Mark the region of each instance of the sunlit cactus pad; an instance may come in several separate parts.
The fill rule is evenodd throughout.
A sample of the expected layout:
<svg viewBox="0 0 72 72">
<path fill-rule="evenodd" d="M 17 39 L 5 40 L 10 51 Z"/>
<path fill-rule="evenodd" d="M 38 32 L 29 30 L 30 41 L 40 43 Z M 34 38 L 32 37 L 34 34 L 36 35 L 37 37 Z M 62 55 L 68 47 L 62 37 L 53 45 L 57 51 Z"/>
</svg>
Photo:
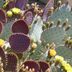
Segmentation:
<svg viewBox="0 0 72 72">
<path fill-rule="evenodd" d="M 53 15 L 50 15 L 52 16 L 48 19 L 51 21 L 54 21 L 55 26 L 56 24 L 58 19 L 61 19 L 61 24 L 63 24 L 67 18 L 69 20 L 68 23 L 68 24 L 72 25 L 72 12 L 68 12 L 66 11 L 62 12 L 58 10 L 56 10 Z"/>
<path fill-rule="evenodd" d="M 72 65 L 71 56 L 72 58 L 72 50 L 67 47 L 63 46 L 59 46 L 56 50 L 58 54 L 62 56 Z"/>
<path fill-rule="evenodd" d="M 40 60 L 38 59 L 43 57 L 43 55 L 47 49 L 42 45 L 41 44 L 37 44 L 37 48 L 34 50 L 35 51 L 30 54 L 30 59 L 36 60 Z"/>
<path fill-rule="evenodd" d="M 65 31 L 61 28 L 57 27 L 53 27 L 55 28 L 48 29 L 43 32 L 41 36 L 41 40 L 46 42 L 47 43 L 52 43 L 53 42 L 57 45 L 63 44 L 63 40 L 65 36 Z"/>
<path fill-rule="evenodd" d="M 67 0 L 0 0 L 0 72 L 72 72 L 72 10 L 71 5 L 69 0 L 68 0 L 69 2 L 68 4 Z"/>
<path fill-rule="evenodd" d="M 33 40 L 34 38 L 34 40 L 39 42 L 40 40 L 41 34 L 43 30 L 42 29 L 43 22 L 40 16 L 37 17 L 37 15 L 34 19 L 34 20 L 32 24 L 32 29 L 30 31 L 30 35 Z"/>
<path fill-rule="evenodd" d="M 72 37 L 72 27 L 67 31 L 67 35 Z"/>
</svg>

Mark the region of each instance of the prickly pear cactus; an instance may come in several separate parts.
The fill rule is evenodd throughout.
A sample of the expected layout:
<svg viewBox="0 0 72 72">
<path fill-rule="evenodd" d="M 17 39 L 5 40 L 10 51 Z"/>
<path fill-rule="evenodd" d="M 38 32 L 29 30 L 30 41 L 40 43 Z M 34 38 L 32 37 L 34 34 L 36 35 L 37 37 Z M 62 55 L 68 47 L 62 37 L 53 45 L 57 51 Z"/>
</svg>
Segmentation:
<svg viewBox="0 0 72 72">
<path fill-rule="evenodd" d="M 3 29 L 3 31 L 1 35 L 0 36 L 2 38 L 5 40 L 7 40 L 10 35 L 12 34 L 11 29 L 13 22 L 14 21 L 8 21 L 5 25 Z"/>
<path fill-rule="evenodd" d="M 67 34 L 67 35 L 72 37 L 72 27 L 66 32 Z"/>
<path fill-rule="evenodd" d="M 63 5 L 53 13 L 54 14 L 49 17 L 49 21 L 54 21 L 54 24 L 57 24 L 57 20 L 60 19 L 61 21 L 60 25 L 61 23 L 61 25 L 66 21 L 64 20 L 68 19 L 68 23 L 66 23 L 72 26 L 72 12 L 68 10 L 70 8 L 69 3 L 68 5 L 64 7 L 64 5 Z M 66 32 L 68 36 L 72 36 L 72 27 L 67 31 Z"/>
<path fill-rule="evenodd" d="M 68 19 L 68 22 L 67 23 L 69 25 L 70 24 L 71 26 L 70 26 L 70 29 L 66 31 L 64 31 L 65 35 L 64 37 L 69 36 L 72 37 L 72 12 L 66 9 L 68 9 L 68 7 L 67 8 L 64 8 L 64 7 L 60 7 L 60 9 L 58 9 L 53 13 L 53 15 L 51 15 L 51 17 L 49 18 L 49 21 L 54 21 L 54 25 L 56 25 L 59 18 L 61 20 L 60 24 L 62 26 L 67 18 Z M 56 50 L 58 54 L 59 55 L 63 56 L 70 64 L 72 64 L 71 57 L 72 57 L 72 54 L 68 54 L 71 53 L 71 49 L 69 49 L 69 47 L 65 47 L 63 43 L 64 43 L 64 40 L 62 42 L 63 42 L 62 45 L 56 48 Z M 53 32 L 52 35 L 53 37 L 51 37 L 55 39 L 55 38 L 58 38 L 56 37 L 54 38 L 53 34 L 54 35 Z M 58 68 L 59 71 L 58 72 L 60 71 L 61 72 Z M 60 40 L 58 41 L 59 42 Z M 61 43 L 59 44 L 60 45 Z M 59 34 L 61 34 L 59 33 Z M 50 39 L 51 40 L 51 38 Z M 60 31 L 59 31 L 60 32 Z M 50 33 L 51 33 L 51 32 Z M 54 32 L 55 33 L 55 32 Z M 58 33 L 57 33 L 58 34 Z M 56 35 L 56 34 L 55 34 Z M 63 34 L 62 34 L 63 35 Z M 49 36 L 48 37 L 49 37 Z M 59 36 L 58 36 L 59 37 Z M 63 38 L 63 37 L 62 37 Z M 58 39 L 59 39 L 59 38 Z M 61 38 L 60 38 L 61 39 Z M 55 41 L 55 40 L 54 40 Z"/>
<path fill-rule="evenodd" d="M 41 58 L 45 58 L 43 56 L 47 49 L 41 44 L 37 44 L 37 47 L 34 51 L 29 57 L 30 57 L 30 59 L 36 60 L 40 60 Z"/>
<path fill-rule="evenodd" d="M 49 0 L 46 5 L 44 9 L 43 17 L 43 21 L 47 21 L 48 17 L 48 16 L 47 13 L 48 15 L 48 10 L 52 7 L 54 6 L 54 0 Z"/>
<path fill-rule="evenodd" d="M 59 56 L 60 55 L 63 56 L 72 66 L 72 60 L 71 62 L 72 58 L 71 60 L 72 56 L 72 50 L 67 47 L 63 46 L 58 46 L 60 47 L 56 48 L 56 50 Z"/>
<path fill-rule="evenodd" d="M 14 53 L 8 53 L 7 56 L 7 64 L 5 70 L 8 71 L 17 71 L 16 68 L 17 70 L 17 65 L 18 59 L 17 55 Z"/>
<path fill-rule="evenodd" d="M 61 12 L 66 12 L 64 11 L 70 12 L 71 10 L 71 5 L 70 7 L 69 3 L 64 3 L 64 5 L 63 3 L 59 9 Z"/>
<path fill-rule="evenodd" d="M 31 38 L 35 39 L 34 40 L 39 42 L 40 40 L 41 35 L 42 31 L 43 22 L 40 16 L 36 16 L 34 19 L 33 24 L 32 22 L 32 27 L 30 31 L 30 34 Z"/>
<path fill-rule="evenodd" d="M 4 2 L 4 0 L 0 0 L 0 7 L 2 7 Z"/>
<path fill-rule="evenodd" d="M 71 49 L 72 45 L 72 40 L 70 40 L 72 37 L 72 15 L 71 8 L 68 4 L 67 7 L 63 7 L 65 6 L 63 5 L 55 10 L 51 16 L 48 16 L 49 13 L 47 11 L 48 9 L 46 8 L 52 7 L 54 3 L 53 3 L 54 1 L 53 0 L 49 0 L 48 4 L 46 5 L 44 15 L 42 13 L 43 10 L 36 4 L 38 3 L 33 3 L 30 5 L 31 4 L 26 4 L 24 3 L 28 3 L 28 0 L 16 0 L 16 3 L 14 0 L 14 4 L 16 5 L 14 8 L 8 7 L 12 9 L 6 9 L 9 5 L 4 9 L 3 10 L 5 11 L 3 14 L 2 8 L 1 10 L 0 8 L 0 13 L 1 11 L 3 15 L 0 16 L 0 23 L 2 24 L 3 28 L 1 26 L 0 29 L 2 31 L 0 35 L 0 72 L 34 72 L 64 72 L 64 71 L 68 72 L 68 71 L 72 72 L 72 65 L 71 67 L 68 63 L 72 64 L 71 60 L 70 62 L 72 55 Z M 67 60 L 69 61 L 65 64 L 69 65 L 70 69 L 71 70 L 66 70 L 60 65 L 61 63 L 57 64 L 60 66 L 58 69 L 58 66 L 56 64 L 56 58 L 61 59 L 58 62 L 63 59 L 64 56 L 65 58 L 65 60 L 62 61 L 65 62 L 67 61 L 64 61 Z M 40 15 L 46 16 L 48 17 L 48 21 L 44 21 L 42 16 Z M 2 7 L 2 1 L 0 0 L 0 7 Z M 30 13 L 30 11 L 31 9 L 33 13 Z M 26 17 L 25 18 L 25 13 L 27 13 Z M 69 37 L 69 40 L 66 38 Z M 11 3 L 10 7 L 12 5 Z M 60 70 L 62 69 L 63 71 Z M 25 6 L 23 5 L 25 4 Z M 29 13 L 29 17 L 28 15 Z M 5 23 L 4 21 L 5 19 Z M 60 54 L 61 56 L 59 56 Z M 61 57 L 62 55 L 63 57 Z M 10 0 L 9 1 L 10 3 Z M 16 8 L 17 7 L 19 8 Z M 27 24 L 28 23 L 30 24 Z"/>
<path fill-rule="evenodd" d="M 48 29 L 42 32 L 41 37 L 41 41 L 45 41 L 45 43 L 52 43 L 53 42 L 57 45 L 63 44 L 63 40 L 65 35 L 65 30 L 64 32 L 63 28 L 55 27 Z"/>
<path fill-rule="evenodd" d="M 49 21 L 54 21 L 55 25 L 58 19 L 61 19 L 61 24 L 63 24 L 67 17 L 68 21 L 69 19 L 68 24 L 71 24 L 72 26 L 72 12 L 65 11 L 63 12 L 59 10 L 57 10 L 53 13 L 54 14 L 49 17 Z"/>
</svg>

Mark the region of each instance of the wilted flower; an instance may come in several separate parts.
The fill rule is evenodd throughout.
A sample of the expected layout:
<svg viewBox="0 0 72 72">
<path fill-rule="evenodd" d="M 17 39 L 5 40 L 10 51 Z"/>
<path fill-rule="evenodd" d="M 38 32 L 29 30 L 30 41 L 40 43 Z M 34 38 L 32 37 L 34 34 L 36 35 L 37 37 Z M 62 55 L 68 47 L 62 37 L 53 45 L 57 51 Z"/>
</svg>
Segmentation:
<svg viewBox="0 0 72 72">
<path fill-rule="evenodd" d="M 32 43 L 32 49 L 33 49 L 37 48 L 37 44 L 36 43 Z"/>
</svg>

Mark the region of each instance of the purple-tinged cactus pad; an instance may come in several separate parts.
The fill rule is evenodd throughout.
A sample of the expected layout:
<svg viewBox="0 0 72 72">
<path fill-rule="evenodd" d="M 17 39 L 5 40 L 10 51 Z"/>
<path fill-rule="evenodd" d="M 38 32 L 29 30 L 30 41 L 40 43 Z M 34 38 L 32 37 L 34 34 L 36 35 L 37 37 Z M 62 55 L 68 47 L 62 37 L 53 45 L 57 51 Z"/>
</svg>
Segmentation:
<svg viewBox="0 0 72 72">
<path fill-rule="evenodd" d="M 8 10 L 15 7 L 15 2 L 14 1 L 10 1 L 7 6 L 6 9 L 7 10 Z"/>
<path fill-rule="evenodd" d="M 30 69 L 34 68 L 35 70 L 35 72 L 39 72 L 39 67 L 38 63 L 37 63 L 34 61 L 28 61 L 24 62 L 24 65 L 29 67 L 29 69 Z"/>
<path fill-rule="evenodd" d="M 28 2 L 28 0 L 16 0 L 16 5 L 15 3 L 16 7 L 17 7 L 23 10 L 24 8 L 25 10 L 26 5 Z"/>
<path fill-rule="evenodd" d="M 47 62 L 39 61 L 40 68 L 40 72 L 44 72 L 49 68 L 49 64 L 45 63 Z"/>
<path fill-rule="evenodd" d="M 25 13 L 25 22 L 29 25 L 32 23 L 33 19 L 33 15 L 31 11 L 29 11 Z"/>
<path fill-rule="evenodd" d="M 18 72 L 16 71 L 17 67 L 17 64 L 18 58 L 14 53 L 10 53 L 8 54 L 7 55 L 7 62 L 6 66 L 5 71 Z"/>
<path fill-rule="evenodd" d="M 22 33 L 18 33 L 11 35 L 9 38 L 9 42 L 11 46 L 12 50 L 18 53 L 22 53 L 27 50 L 30 44 L 30 40 L 28 36 L 27 36 Z"/>
<path fill-rule="evenodd" d="M 1 9 L 0 10 L 0 21 L 4 23 L 6 23 L 7 20 L 5 12 Z"/>
<path fill-rule="evenodd" d="M 0 22 L 0 35 L 3 29 L 3 25 L 1 21 Z"/>
<path fill-rule="evenodd" d="M 23 20 L 19 20 L 15 22 L 14 23 L 12 26 L 12 32 L 15 33 L 21 33 L 28 34 L 29 30 L 27 25 Z"/>
<path fill-rule="evenodd" d="M 4 65 L 5 68 L 5 64 L 6 60 L 4 51 L 0 46 L 0 56 Z"/>
<path fill-rule="evenodd" d="M 54 6 L 54 0 L 49 0 L 44 9 L 43 16 L 43 21 L 47 21 L 48 17 L 47 14 L 48 14 L 48 10 L 52 7 Z"/>
</svg>

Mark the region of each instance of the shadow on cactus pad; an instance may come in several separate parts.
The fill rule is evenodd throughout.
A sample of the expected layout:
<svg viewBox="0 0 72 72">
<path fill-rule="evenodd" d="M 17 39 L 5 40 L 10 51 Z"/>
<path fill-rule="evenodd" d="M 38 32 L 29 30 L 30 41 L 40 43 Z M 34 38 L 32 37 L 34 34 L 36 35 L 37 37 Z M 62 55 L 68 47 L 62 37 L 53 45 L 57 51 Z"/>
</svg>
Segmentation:
<svg viewBox="0 0 72 72">
<path fill-rule="evenodd" d="M 15 53 L 18 57 L 20 60 L 23 56 L 23 53 Z"/>
</svg>

